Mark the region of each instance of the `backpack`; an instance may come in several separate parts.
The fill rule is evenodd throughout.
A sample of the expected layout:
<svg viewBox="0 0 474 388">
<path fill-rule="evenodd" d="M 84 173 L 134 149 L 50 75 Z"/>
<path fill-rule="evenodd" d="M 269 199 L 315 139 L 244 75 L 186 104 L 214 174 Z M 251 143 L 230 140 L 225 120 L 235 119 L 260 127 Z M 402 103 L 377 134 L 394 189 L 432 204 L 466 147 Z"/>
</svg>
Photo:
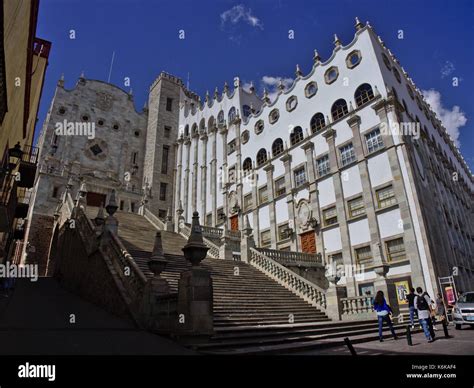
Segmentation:
<svg viewBox="0 0 474 388">
<path fill-rule="evenodd" d="M 428 303 L 425 298 L 425 294 L 417 296 L 416 301 L 417 306 L 416 306 L 418 310 L 429 310 L 429 306 Z"/>
</svg>

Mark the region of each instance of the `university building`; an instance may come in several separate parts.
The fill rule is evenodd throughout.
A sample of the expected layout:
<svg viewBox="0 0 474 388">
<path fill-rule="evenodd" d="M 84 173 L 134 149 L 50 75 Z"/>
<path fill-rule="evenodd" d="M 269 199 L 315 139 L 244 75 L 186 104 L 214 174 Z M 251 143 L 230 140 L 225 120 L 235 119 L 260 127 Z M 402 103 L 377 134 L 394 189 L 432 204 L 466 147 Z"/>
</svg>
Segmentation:
<svg viewBox="0 0 474 388">
<path fill-rule="evenodd" d="M 259 247 L 318 254 L 324 263 L 341 265 L 339 286 L 344 286 L 347 297 L 373 294 L 376 287 L 399 293 L 411 286 L 421 286 L 432 295 L 438 288 L 438 278 L 455 274 L 458 288 L 466 290 L 473 286 L 473 220 L 472 211 L 473 177 L 467 165 L 439 120 L 424 100 L 419 90 L 397 60 L 370 26 L 357 22 L 354 40 L 345 46 L 335 35 L 333 54 L 325 61 L 315 51 L 313 68 L 305 75 L 297 65 L 294 83 L 286 90 L 280 85 L 277 98 L 271 103 L 266 93 L 260 99 L 253 89 L 244 90 L 237 77 L 232 91 L 226 84 L 222 93 L 207 94 L 203 105 L 196 98 L 186 98 L 181 103 L 176 166 L 175 207 L 187 223 L 194 211 L 199 211 L 206 226 L 242 230 L 247 217 Z M 382 285 L 376 282 L 381 276 L 384 280 Z"/>
</svg>

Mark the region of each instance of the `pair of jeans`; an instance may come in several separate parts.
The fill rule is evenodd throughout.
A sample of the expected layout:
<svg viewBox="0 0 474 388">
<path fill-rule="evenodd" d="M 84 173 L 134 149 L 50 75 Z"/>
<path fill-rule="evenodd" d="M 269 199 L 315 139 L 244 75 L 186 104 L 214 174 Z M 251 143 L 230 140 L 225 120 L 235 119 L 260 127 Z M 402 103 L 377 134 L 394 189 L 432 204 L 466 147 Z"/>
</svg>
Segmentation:
<svg viewBox="0 0 474 388">
<path fill-rule="evenodd" d="M 414 320 L 416 309 L 414 306 L 410 306 L 412 307 L 409 307 L 409 313 L 411 325 L 414 325 Z"/>
<path fill-rule="evenodd" d="M 430 324 L 430 318 L 426 318 L 428 319 L 421 319 L 419 320 L 423 328 L 424 333 L 427 340 L 431 340 L 432 338 Z"/>
<path fill-rule="evenodd" d="M 390 329 L 393 336 L 396 337 L 396 333 L 395 333 L 391 319 L 389 314 L 388 314 L 384 316 L 378 316 L 379 336 L 380 339 L 384 338 L 383 337 L 382 328 L 383 330 L 383 322 L 386 322 Z"/>
</svg>

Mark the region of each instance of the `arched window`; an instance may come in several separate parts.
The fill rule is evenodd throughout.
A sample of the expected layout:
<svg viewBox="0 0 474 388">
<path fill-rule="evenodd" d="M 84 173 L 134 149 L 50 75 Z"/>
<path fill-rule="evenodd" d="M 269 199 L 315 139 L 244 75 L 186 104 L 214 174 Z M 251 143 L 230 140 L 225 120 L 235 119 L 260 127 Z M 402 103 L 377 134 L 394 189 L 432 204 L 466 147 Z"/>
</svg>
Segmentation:
<svg viewBox="0 0 474 388">
<path fill-rule="evenodd" d="M 185 137 L 189 136 L 189 125 L 186 125 L 184 129 L 184 135 Z"/>
<path fill-rule="evenodd" d="M 256 159 L 257 163 L 257 166 L 260 166 L 264 164 L 267 160 L 267 151 L 263 148 L 258 151 Z"/>
<path fill-rule="evenodd" d="M 252 169 L 252 161 L 249 157 L 245 159 L 243 163 L 243 169 L 244 173 L 247 173 L 251 171 Z"/>
<path fill-rule="evenodd" d="M 204 130 L 205 128 L 205 120 L 203 117 L 200 122 L 199 127 L 200 130 Z"/>
<path fill-rule="evenodd" d="M 211 116 L 208 121 L 208 129 L 211 130 L 214 128 L 215 124 L 215 120 L 214 116 Z"/>
<path fill-rule="evenodd" d="M 232 124 L 236 116 L 236 111 L 235 107 L 233 107 L 229 110 L 228 117 L 228 121 L 229 125 Z"/>
<path fill-rule="evenodd" d="M 217 122 L 218 120 L 218 125 L 220 125 L 224 124 L 224 112 L 222 110 L 218 113 Z"/>
<path fill-rule="evenodd" d="M 348 110 L 346 101 L 343 99 L 338 99 L 333 105 L 331 109 L 331 112 L 333 120 L 335 121 L 343 117 L 348 114 Z"/>
<path fill-rule="evenodd" d="M 310 122 L 310 126 L 312 133 L 319 131 L 325 127 L 325 119 L 323 114 L 319 112 L 320 113 L 317 113 L 312 117 Z"/>
<path fill-rule="evenodd" d="M 198 128 L 196 123 L 194 123 L 192 127 L 192 135 L 196 135 L 198 132 L 197 128 L 198 130 Z"/>
<path fill-rule="evenodd" d="M 278 156 L 280 154 L 284 151 L 284 147 L 283 140 L 280 138 L 278 138 L 273 142 L 272 147 L 272 153 L 274 157 Z"/>
<path fill-rule="evenodd" d="M 354 96 L 357 107 L 358 107 L 368 102 L 374 98 L 374 94 L 372 88 L 369 84 L 365 83 L 361 85 L 356 89 Z"/>
<path fill-rule="evenodd" d="M 301 127 L 300 126 L 296 126 L 290 134 L 290 141 L 291 145 L 294 145 L 300 142 L 304 139 L 303 131 Z"/>
</svg>

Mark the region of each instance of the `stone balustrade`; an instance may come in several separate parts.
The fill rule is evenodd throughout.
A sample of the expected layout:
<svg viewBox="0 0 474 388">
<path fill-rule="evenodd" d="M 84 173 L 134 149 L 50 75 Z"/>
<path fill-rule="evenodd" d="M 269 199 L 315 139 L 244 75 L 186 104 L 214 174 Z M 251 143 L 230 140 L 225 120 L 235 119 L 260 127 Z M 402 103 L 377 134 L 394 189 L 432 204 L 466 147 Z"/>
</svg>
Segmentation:
<svg viewBox="0 0 474 388">
<path fill-rule="evenodd" d="M 314 266 L 319 266 L 323 265 L 322 258 L 314 254 L 298 252 L 277 250 L 266 248 L 256 248 L 257 250 L 273 260 L 283 265 Z"/>
<path fill-rule="evenodd" d="M 258 250 L 254 248 L 250 248 L 250 258 L 249 263 L 291 291 L 322 311 L 325 312 L 327 305 L 325 291 L 321 288 L 310 282 L 287 268 Z"/>
<path fill-rule="evenodd" d="M 204 237 L 213 238 L 218 239 L 216 238 L 221 238 L 223 231 L 221 228 L 213 227 L 209 226 L 205 226 L 201 225 L 201 230 Z"/>
<path fill-rule="evenodd" d="M 341 298 L 340 302 L 342 310 L 342 320 L 348 320 L 367 319 L 374 318 L 375 315 L 373 311 L 373 298 L 365 296 L 357 296 L 353 297 Z"/>
<path fill-rule="evenodd" d="M 203 241 L 209 249 L 208 251 L 208 255 L 215 259 L 219 259 L 219 247 L 215 244 L 205 237 L 203 235 Z M 191 228 L 188 224 L 184 224 L 180 227 L 179 231 L 181 235 L 187 239 L 188 239 L 191 234 Z"/>
<path fill-rule="evenodd" d="M 166 230 L 165 223 L 159 218 L 146 208 L 145 207 L 143 215 L 146 219 L 154 226 L 158 229 L 162 230 Z"/>
</svg>

